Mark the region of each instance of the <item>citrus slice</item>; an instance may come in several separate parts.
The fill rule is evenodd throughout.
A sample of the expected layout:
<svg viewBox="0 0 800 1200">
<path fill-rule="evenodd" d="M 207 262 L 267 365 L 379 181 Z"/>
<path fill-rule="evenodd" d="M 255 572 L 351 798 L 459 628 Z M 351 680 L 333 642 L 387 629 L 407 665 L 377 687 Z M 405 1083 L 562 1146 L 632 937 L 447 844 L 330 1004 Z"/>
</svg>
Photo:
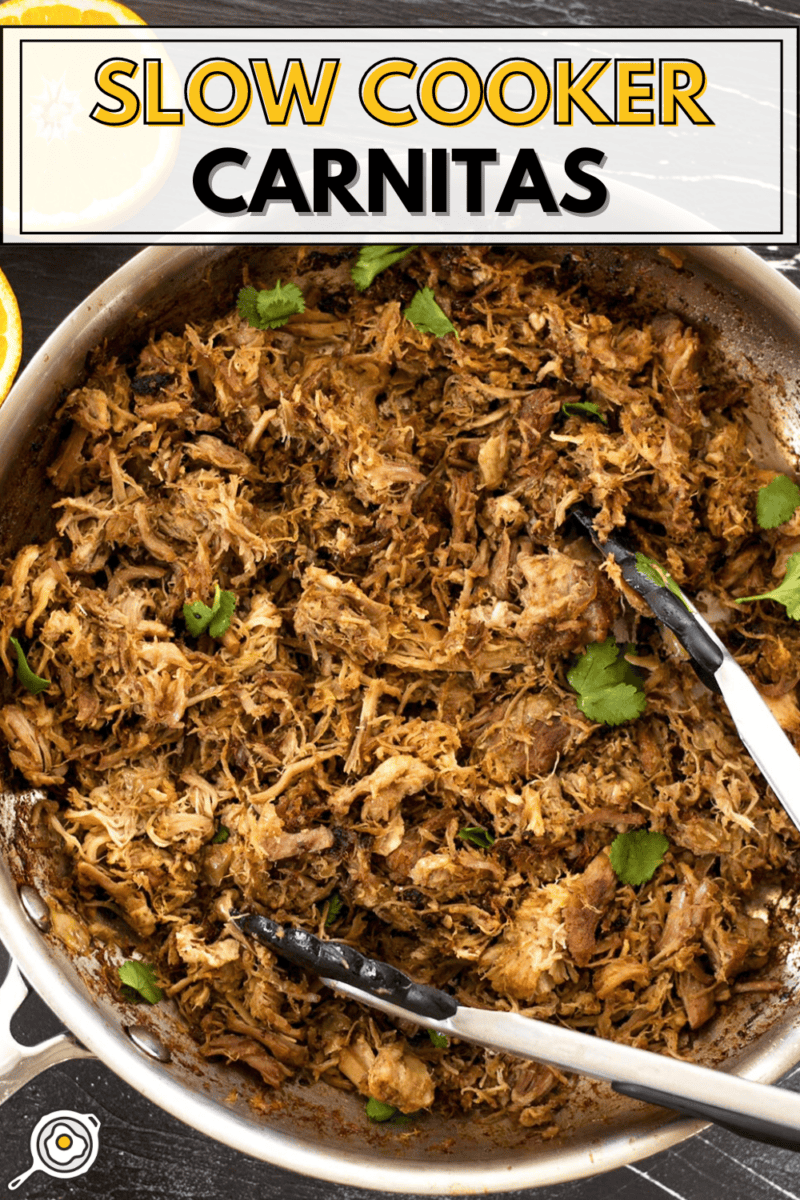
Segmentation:
<svg viewBox="0 0 800 1200">
<path fill-rule="evenodd" d="M 39 0 L 8 0 L 0 5 L 0 24 L 23 25 L 81 25 L 85 26 L 108 25 L 146 25 L 139 16 L 123 5 L 111 0 L 94 0 L 90 3 L 77 6 Z"/>
<path fill-rule="evenodd" d="M 49 236 L 95 234 L 120 226 L 156 197 L 169 176 L 176 159 L 181 132 L 176 124 L 150 124 L 138 119 L 122 127 L 103 126 L 90 118 L 96 102 L 104 98 L 94 78 L 105 49 L 95 41 L 101 27 L 130 25 L 141 31 L 125 42 L 127 56 L 138 62 L 146 57 L 163 61 L 163 93 L 172 109 L 182 99 L 179 81 L 166 52 L 142 19 L 116 0 L 81 0 L 75 5 L 37 0 L 8 0 L 0 5 L 0 25 L 8 26 L 9 47 L 3 96 L 10 97 L 3 120 L 5 135 L 3 230 L 8 237 L 34 235 L 45 241 Z"/>
<path fill-rule="evenodd" d="M 5 275 L 0 270 L 0 405 L 5 398 L 17 373 L 21 356 L 22 344 L 22 334 L 20 314 L 16 298 Z"/>
</svg>

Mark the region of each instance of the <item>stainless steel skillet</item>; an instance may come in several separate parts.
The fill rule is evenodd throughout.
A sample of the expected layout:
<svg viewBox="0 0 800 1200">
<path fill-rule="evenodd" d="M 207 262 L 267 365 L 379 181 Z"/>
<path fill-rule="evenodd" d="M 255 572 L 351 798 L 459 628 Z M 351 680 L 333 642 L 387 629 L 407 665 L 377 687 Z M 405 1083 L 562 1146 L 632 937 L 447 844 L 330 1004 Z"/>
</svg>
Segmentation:
<svg viewBox="0 0 800 1200">
<path fill-rule="evenodd" d="M 248 1105 L 248 1083 L 233 1070 L 202 1060 L 168 1008 L 135 1013 L 170 1051 L 170 1062 L 161 1064 L 139 1050 L 128 1034 L 132 1013 L 105 987 L 101 957 L 85 953 L 55 900 L 58 868 L 26 834 L 32 798 L 17 805 L 0 799 L 0 921 L 4 938 L 26 977 L 88 1048 L 152 1100 L 207 1134 L 257 1157 L 321 1178 L 385 1191 L 443 1194 L 531 1188 L 595 1173 L 656 1153 L 700 1128 L 700 1122 L 674 1118 L 657 1109 L 637 1107 L 589 1081 L 581 1089 L 556 1141 L 542 1142 L 534 1133 L 493 1124 L 446 1122 L 432 1114 L 410 1140 L 402 1141 L 395 1131 L 365 1128 L 361 1099 L 328 1089 L 288 1091 L 275 1111 L 261 1115 Z M 48 523 L 43 468 L 56 436 L 49 422 L 61 389 L 77 381 L 86 353 L 105 336 L 122 349 L 154 327 L 176 327 L 228 305 L 240 278 L 241 254 L 236 248 L 198 248 L 146 250 L 97 290 L 43 348 L 0 411 L 0 490 L 5 502 L 0 520 L 2 554 L 40 536 Z M 744 250 L 707 248 L 685 251 L 681 269 L 652 248 L 580 249 L 584 274 L 615 289 L 635 288 L 647 299 L 685 314 L 702 328 L 716 329 L 740 369 L 756 378 L 753 442 L 763 463 L 780 467 L 800 448 L 800 314 L 797 290 Z M 785 965 L 786 994 L 769 1000 L 740 997 L 724 1021 L 699 1040 L 698 1053 L 706 1062 L 724 1062 L 749 1078 L 771 1081 L 800 1059 L 800 1015 L 795 999 L 800 977 L 792 957 Z M 20 904 L 18 886 L 29 883 L 49 902 L 53 923 L 49 933 L 40 932 Z M 280 272 L 281 250 L 261 247 L 247 253 L 247 260 L 266 259 Z M 13 790 L 11 773 L 0 764 L 0 795 Z M 47 1050 L 47 1056 L 74 1052 L 63 1040 Z M 567 251 L 542 247 L 532 252 L 552 259 Z M 235 1105 L 225 1104 L 234 1082 L 241 1098 Z"/>
</svg>

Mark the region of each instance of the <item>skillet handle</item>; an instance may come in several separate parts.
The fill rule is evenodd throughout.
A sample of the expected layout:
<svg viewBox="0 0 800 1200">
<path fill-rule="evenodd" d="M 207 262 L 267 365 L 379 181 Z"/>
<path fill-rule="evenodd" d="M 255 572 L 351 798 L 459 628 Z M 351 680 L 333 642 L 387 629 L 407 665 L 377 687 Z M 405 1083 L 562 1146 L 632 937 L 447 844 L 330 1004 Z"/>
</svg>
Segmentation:
<svg viewBox="0 0 800 1200">
<path fill-rule="evenodd" d="M 72 1059 L 96 1057 L 83 1047 L 70 1034 L 60 1034 L 29 1048 L 18 1043 L 11 1033 L 11 1021 L 15 1013 L 28 994 L 28 986 L 12 959 L 7 974 L 0 988 L 0 1105 L 28 1082 L 52 1065 Z"/>
<path fill-rule="evenodd" d="M 618 1093 L 637 1100 L 667 1108 L 691 1117 L 706 1119 L 742 1137 L 780 1148 L 795 1151 L 800 1150 L 800 1130 L 795 1137 L 787 1135 L 787 1129 L 755 1114 L 736 1114 L 703 1101 L 681 1097 L 639 1084 L 614 1082 L 611 1087 Z"/>
</svg>

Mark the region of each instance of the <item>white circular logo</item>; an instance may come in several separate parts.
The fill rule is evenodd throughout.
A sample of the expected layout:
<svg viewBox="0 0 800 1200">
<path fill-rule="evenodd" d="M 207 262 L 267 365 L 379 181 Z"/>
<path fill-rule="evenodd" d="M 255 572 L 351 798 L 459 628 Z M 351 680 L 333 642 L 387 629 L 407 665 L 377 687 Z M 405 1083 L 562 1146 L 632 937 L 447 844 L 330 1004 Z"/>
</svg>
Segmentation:
<svg viewBox="0 0 800 1200">
<path fill-rule="evenodd" d="M 16 1189 L 38 1169 L 56 1178 L 71 1178 L 82 1174 L 89 1170 L 95 1159 L 99 1148 L 98 1131 L 101 1124 L 95 1114 L 81 1114 L 68 1110 L 59 1110 L 42 1117 L 31 1134 L 30 1149 L 33 1160 L 32 1167 L 7 1185 L 10 1190 Z"/>
</svg>

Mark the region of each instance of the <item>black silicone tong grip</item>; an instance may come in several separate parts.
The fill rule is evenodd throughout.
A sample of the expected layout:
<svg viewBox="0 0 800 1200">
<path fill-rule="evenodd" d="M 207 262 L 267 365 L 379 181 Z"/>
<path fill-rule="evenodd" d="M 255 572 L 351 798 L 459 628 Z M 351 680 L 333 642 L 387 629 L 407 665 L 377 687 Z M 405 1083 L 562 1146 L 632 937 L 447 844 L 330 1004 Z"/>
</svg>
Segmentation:
<svg viewBox="0 0 800 1200">
<path fill-rule="evenodd" d="M 634 1099 L 676 1111 L 687 1116 L 708 1120 L 740 1136 L 779 1148 L 794 1151 L 800 1150 L 800 1130 L 794 1131 L 789 1127 L 781 1125 L 757 1115 L 746 1116 L 702 1102 L 674 1096 L 670 1093 L 636 1084 L 626 1084 L 614 1082 L 611 1087 L 618 1093 Z"/>
<path fill-rule="evenodd" d="M 613 534 L 604 542 L 600 540 L 595 530 L 592 514 L 584 506 L 577 506 L 571 510 L 571 514 L 586 532 L 603 554 L 612 556 L 620 567 L 624 581 L 645 600 L 657 618 L 674 633 L 691 657 L 693 665 L 703 683 L 711 690 L 719 693 L 720 689 L 714 676 L 724 660 L 722 652 L 679 598 L 666 588 L 657 584 L 637 569 L 635 554 Z"/>
<path fill-rule="evenodd" d="M 260 915 L 240 914 L 232 918 L 245 934 L 259 940 L 287 960 L 324 978 L 350 985 L 417 1015 L 434 1020 L 444 1020 L 455 1015 L 458 1005 L 454 998 L 431 986 L 417 983 L 395 967 L 369 958 L 344 943 L 325 941 L 305 931 L 281 924 Z"/>
</svg>

